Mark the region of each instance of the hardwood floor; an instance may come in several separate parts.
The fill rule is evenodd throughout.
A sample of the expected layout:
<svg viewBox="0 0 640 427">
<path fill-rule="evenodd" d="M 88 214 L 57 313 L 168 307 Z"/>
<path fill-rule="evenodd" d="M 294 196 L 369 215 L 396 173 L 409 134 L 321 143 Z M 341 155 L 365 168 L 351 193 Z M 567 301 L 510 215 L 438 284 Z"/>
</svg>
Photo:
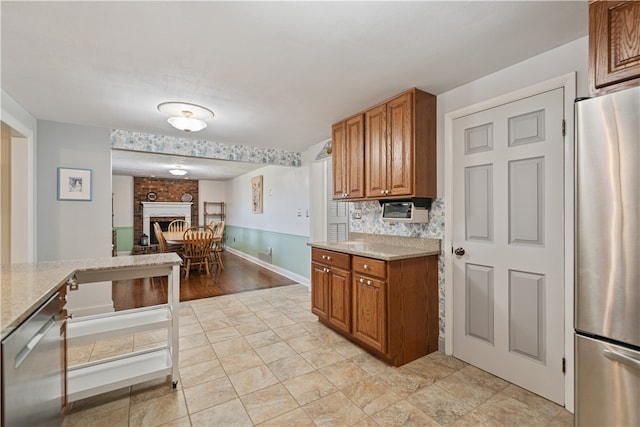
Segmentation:
<svg viewBox="0 0 640 427">
<path fill-rule="evenodd" d="M 180 293 L 180 302 L 253 290 L 269 288 L 293 284 L 297 282 L 266 269 L 224 250 L 222 254 L 224 271 L 214 267 L 209 277 L 205 272 L 191 271 L 188 280 L 181 274 Z M 167 277 L 155 277 L 142 279 L 114 281 L 112 287 L 112 293 L 114 305 L 116 311 L 167 303 Z"/>
</svg>

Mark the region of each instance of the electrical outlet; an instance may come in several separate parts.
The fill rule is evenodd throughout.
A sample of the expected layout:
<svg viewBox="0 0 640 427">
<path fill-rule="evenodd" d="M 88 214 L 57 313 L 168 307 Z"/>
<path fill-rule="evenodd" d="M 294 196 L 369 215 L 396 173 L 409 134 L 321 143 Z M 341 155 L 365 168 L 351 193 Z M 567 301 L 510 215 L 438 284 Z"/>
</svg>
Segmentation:
<svg viewBox="0 0 640 427">
<path fill-rule="evenodd" d="M 353 214 L 353 218 L 356 219 L 361 219 L 362 217 L 362 210 L 360 209 L 354 209 Z"/>
<path fill-rule="evenodd" d="M 302 217 L 302 211 L 301 209 L 297 209 L 297 215 L 298 217 Z"/>
</svg>

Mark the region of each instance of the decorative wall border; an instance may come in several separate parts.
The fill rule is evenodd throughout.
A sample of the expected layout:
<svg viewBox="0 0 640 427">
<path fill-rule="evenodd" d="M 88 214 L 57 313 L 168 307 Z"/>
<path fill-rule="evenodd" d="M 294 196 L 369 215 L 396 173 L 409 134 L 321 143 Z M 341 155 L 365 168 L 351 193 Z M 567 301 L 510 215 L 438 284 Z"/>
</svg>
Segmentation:
<svg viewBox="0 0 640 427">
<path fill-rule="evenodd" d="M 228 144 L 204 140 L 191 139 L 160 135 L 156 135 L 117 129 L 111 129 L 110 141 L 112 149 L 169 154 L 224 160 L 228 160 L 293 167 L 302 167 L 301 153 L 262 147 Z"/>
</svg>

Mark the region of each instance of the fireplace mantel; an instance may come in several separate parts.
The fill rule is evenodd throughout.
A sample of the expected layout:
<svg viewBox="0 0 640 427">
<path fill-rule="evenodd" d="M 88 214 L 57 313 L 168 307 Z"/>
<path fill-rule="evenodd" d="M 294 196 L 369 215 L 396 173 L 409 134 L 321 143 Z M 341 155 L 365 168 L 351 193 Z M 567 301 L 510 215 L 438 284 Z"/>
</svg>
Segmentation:
<svg viewBox="0 0 640 427">
<path fill-rule="evenodd" d="M 150 218 L 155 217 L 184 217 L 187 222 L 191 223 L 191 214 L 192 202 L 142 202 L 143 208 L 143 233 L 149 236 L 150 234 Z"/>
</svg>

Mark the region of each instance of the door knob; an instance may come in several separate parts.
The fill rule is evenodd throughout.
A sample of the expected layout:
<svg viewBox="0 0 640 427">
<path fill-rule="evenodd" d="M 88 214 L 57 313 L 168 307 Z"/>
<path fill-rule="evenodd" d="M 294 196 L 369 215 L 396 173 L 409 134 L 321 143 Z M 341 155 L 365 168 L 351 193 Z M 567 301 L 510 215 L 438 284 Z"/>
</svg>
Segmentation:
<svg viewBox="0 0 640 427">
<path fill-rule="evenodd" d="M 460 247 L 454 250 L 454 254 L 458 256 L 462 256 L 466 253 L 465 252 L 464 248 Z"/>
</svg>

